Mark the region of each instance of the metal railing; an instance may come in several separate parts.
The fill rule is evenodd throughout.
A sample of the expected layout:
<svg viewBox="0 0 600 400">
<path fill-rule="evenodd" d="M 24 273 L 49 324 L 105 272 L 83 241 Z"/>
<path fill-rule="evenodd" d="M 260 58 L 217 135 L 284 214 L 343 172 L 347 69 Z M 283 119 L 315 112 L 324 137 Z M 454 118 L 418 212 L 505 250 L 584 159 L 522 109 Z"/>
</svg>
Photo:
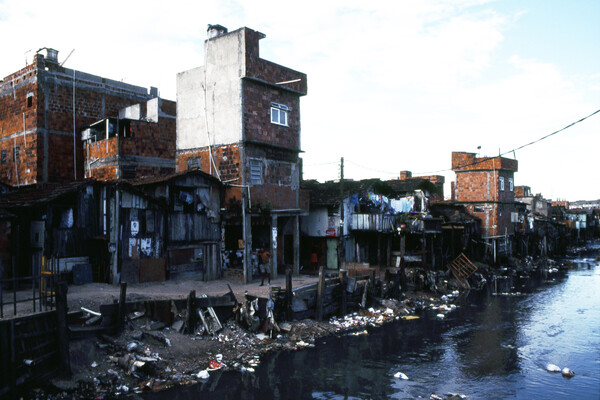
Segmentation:
<svg viewBox="0 0 600 400">
<path fill-rule="evenodd" d="M 59 280 L 57 272 L 58 268 L 58 260 L 52 258 L 47 269 L 44 261 L 42 261 L 41 273 L 29 276 L 0 279 L 0 318 L 5 318 L 5 307 L 8 310 L 12 309 L 12 315 L 15 316 L 20 313 L 33 313 L 52 310 L 55 308 L 55 293 L 54 289 Z M 18 304 L 26 303 L 31 302 L 31 308 L 26 308 L 19 313 Z M 22 287 L 29 287 L 26 289 L 19 289 Z M 7 314 L 11 314 L 9 310 Z"/>
</svg>

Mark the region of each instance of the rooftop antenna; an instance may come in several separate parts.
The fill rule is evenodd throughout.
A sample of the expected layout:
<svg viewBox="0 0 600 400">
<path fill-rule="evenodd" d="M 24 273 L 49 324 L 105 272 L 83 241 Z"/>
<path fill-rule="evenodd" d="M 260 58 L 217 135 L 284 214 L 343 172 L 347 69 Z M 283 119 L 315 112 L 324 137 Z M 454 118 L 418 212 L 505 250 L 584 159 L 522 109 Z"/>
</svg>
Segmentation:
<svg viewBox="0 0 600 400">
<path fill-rule="evenodd" d="M 60 65 L 62 67 L 66 62 L 75 50 L 76 49 L 72 49 L 71 51 L 63 61 Z"/>
<path fill-rule="evenodd" d="M 477 156 L 480 157 L 480 154 L 481 146 L 477 146 L 477 150 L 478 150 Z"/>
<path fill-rule="evenodd" d="M 32 52 L 32 49 L 27 50 L 24 54 L 25 58 L 25 66 L 29 66 L 28 65 L 27 57 L 28 53 Z"/>
</svg>

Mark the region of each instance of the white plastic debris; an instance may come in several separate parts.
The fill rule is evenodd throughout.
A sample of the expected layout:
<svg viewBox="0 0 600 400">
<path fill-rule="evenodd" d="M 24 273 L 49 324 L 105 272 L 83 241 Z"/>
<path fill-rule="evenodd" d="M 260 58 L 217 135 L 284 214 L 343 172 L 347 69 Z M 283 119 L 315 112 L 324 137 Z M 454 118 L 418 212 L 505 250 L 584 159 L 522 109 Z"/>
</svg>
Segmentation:
<svg viewBox="0 0 600 400">
<path fill-rule="evenodd" d="M 409 379 L 406 374 L 405 374 L 401 372 L 396 372 L 394 375 L 394 377 L 398 379 L 407 380 Z"/>
<path fill-rule="evenodd" d="M 204 370 L 200 370 L 196 375 L 197 378 L 204 380 L 208 379 L 210 376 L 208 372 L 209 371 Z"/>
<path fill-rule="evenodd" d="M 440 313 L 441 314 L 437 314 L 436 317 L 440 319 L 444 319 L 445 317 L 445 315 Z"/>
<path fill-rule="evenodd" d="M 222 354 L 218 354 L 215 356 L 215 360 L 220 363 L 221 363 L 223 359 L 223 355 Z"/>
<path fill-rule="evenodd" d="M 98 365 L 99 364 L 95 361 L 93 362 L 92 362 L 91 366 L 92 368 L 96 368 Z"/>
<path fill-rule="evenodd" d="M 561 372 L 561 368 L 558 366 L 553 364 L 549 364 L 546 366 L 546 370 L 549 372 Z"/>
<path fill-rule="evenodd" d="M 575 376 L 575 375 L 574 371 L 566 367 L 564 368 L 563 368 L 561 372 L 564 377 L 570 377 L 568 378 Z"/>
<path fill-rule="evenodd" d="M 128 352 L 132 352 L 136 350 L 138 348 L 138 344 L 136 342 L 132 342 L 127 345 L 127 350 Z"/>
</svg>

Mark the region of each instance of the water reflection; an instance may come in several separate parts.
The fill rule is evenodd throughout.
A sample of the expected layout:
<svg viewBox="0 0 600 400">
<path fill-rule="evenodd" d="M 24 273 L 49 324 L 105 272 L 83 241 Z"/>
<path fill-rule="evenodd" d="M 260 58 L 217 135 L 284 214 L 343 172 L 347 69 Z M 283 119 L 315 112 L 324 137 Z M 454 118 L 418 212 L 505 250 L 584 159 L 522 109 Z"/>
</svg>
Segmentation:
<svg viewBox="0 0 600 400">
<path fill-rule="evenodd" d="M 490 292 L 472 293 L 461 307 L 441 321 L 432 317 L 411 321 L 399 321 L 371 331 L 368 336 L 350 336 L 326 339 L 317 344 L 317 348 L 293 352 L 279 352 L 266 357 L 255 374 L 213 373 L 207 383 L 163 393 L 143 395 L 148 399 L 167 399 L 171 400 L 206 398 L 231 399 L 410 399 L 451 392 L 463 393 L 472 398 L 561 398 L 596 399 L 600 397 L 600 281 L 600 269 L 596 260 L 589 258 L 581 261 L 568 275 L 549 283 L 528 283 L 529 293 L 523 296 L 495 296 Z M 547 362 L 574 369 L 577 375 L 571 380 L 544 371 Z M 398 370 L 408 375 L 409 380 L 400 380 L 392 377 Z"/>
</svg>

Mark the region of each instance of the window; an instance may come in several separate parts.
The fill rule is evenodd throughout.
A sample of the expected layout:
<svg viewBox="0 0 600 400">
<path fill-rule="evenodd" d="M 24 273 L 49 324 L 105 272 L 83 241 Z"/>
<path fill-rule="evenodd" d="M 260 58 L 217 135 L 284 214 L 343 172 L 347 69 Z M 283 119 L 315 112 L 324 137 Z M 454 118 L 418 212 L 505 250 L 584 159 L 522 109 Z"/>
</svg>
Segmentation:
<svg viewBox="0 0 600 400">
<path fill-rule="evenodd" d="M 250 161 L 250 183 L 255 185 L 259 185 L 263 183 L 262 176 L 262 164 L 260 160 L 256 160 L 252 159 Z"/>
<path fill-rule="evenodd" d="M 7 150 L 2 150 L 0 153 L 0 164 L 6 164 L 7 160 Z"/>
<path fill-rule="evenodd" d="M 504 185 L 504 177 L 499 177 L 499 189 L 500 191 L 504 191 L 505 190 Z"/>
<path fill-rule="evenodd" d="M 15 163 L 18 163 L 19 161 L 19 147 L 21 146 L 14 146 L 13 151 L 13 159 Z"/>
<path fill-rule="evenodd" d="M 198 157 L 194 157 L 196 158 L 189 158 L 187 161 L 187 166 L 189 170 L 196 169 L 201 169 L 201 159 Z"/>
<path fill-rule="evenodd" d="M 129 179 L 135 179 L 136 177 L 136 166 L 123 166 L 121 170 L 122 175 L 121 178 L 126 180 Z"/>
<path fill-rule="evenodd" d="M 28 108 L 32 107 L 33 103 L 33 93 L 28 93 L 27 96 L 27 108 Z"/>
<path fill-rule="evenodd" d="M 513 178 L 508 178 L 509 187 L 509 191 L 514 191 L 514 189 Z"/>
<path fill-rule="evenodd" d="M 282 104 L 271 102 L 271 123 L 284 126 L 288 126 L 288 121 L 287 117 L 288 107 Z"/>
</svg>

